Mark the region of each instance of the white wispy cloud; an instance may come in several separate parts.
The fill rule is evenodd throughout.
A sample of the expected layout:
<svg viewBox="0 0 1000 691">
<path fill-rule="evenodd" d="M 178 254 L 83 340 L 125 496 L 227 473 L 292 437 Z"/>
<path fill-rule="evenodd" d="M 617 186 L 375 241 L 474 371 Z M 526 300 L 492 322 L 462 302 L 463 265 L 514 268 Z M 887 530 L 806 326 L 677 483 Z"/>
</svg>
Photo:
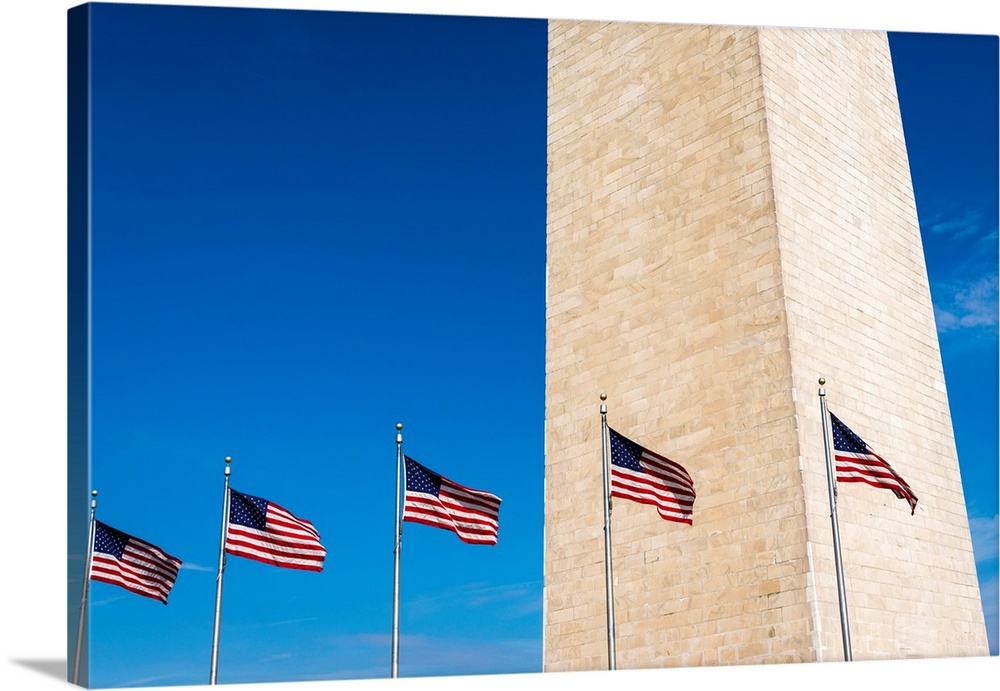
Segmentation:
<svg viewBox="0 0 1000 691">
<path fill-rule="evenodd" d="M 541 610 L 541 588 L 534 582 L 494 585 L 475 583 L 465 585 L 411 600 L 408 604 L 408 611 L 415 616 L 431 616 L 447 609 L 478 609 L 488 605 L 505 603 L 496 616 L 502 619 L 510 619 L 530 614 Z"/>
<path fill-rule="evenodd" d="M 165 680 L 178 678 L 181 673 L 170 673 L 161 675 L 151 676 L 133 679 L 121 683 L 120 686 L 125 687 L 131 687 L 148 686 Z"/>
<path fill-rule="evenodd" d="M 1000 306 L 998 299 L 998 275 L 993 275 L 982 276 L 967 283 L 951 283 L 941 286 L 935 296 L 935 315 L 938 331 L 942 333 L 954 331 L 981 328 L 996 331 L 998 323 L 998 313 Z"/>
<path fill-rule="evenodd" d="M 186 562 L 182 562 L 180 569 L 182 570 L 186 570 L 202 572 L 213 572 L 213 573 L 217 571 L 217 567 L 205 566 L 200 565 Z"/>
<path fill-rule="evenodd" d="M 473 585 L 466 588 L 461 593 L 465 601 L 464 606 L 472 608 L 476 608 L 501 602 L 514 603 L 537 599 L 535 595 L 541 591 L 531 583 L 520 583 L 518 584 L 503 584 L 498 586 L 478 585 Z"/>
<path fill-rule="evenodd" d="M 391 634 L 385 633 L 361 633 L 356 635 L 338 637 L 333 640 L 339 644 L 343 644 L 350 641 L 355 641 L 363 645 L 381 648 L 389 646 L 391 642 Z"/>
<path fill-rule="evenodd" d="M 502 672 L 541 672 L 540 639 L 495 639 L 483 640 L 428 638 L 421 640 L 408 642 L 407 652 L 413 659 L 426 661 L 411 672 L 417 675 L 438 675 L 480 673 L 487 670 Z"/>
<path fill-rule="evenodd" d="M 991 518 L 981 517 L 970 518 L 969 522 L 976 564 L 980 564 L 997 559 L 1000 555 L 1000 531 L 998 531 L 998 516 L 996 515 Z"/>
<path fill-rule="evenodd" d="M 316 617 L 308 617 L 268 622 L 261 625 L 263 627 L 267 627 L 282 626 L 292 624 L 296 624 L 304 622 L 320 620 L 322 617 L 314 616 Z"/>
<path fill-rule="evenodd" d="M 935 214 L 923 226 L 933 234 L 947 236 L 955 240 L 978 237 L 984 233 L 984 214 L 977 210 L 969 209 L 964 209 L 956 212 Z"/>
<path fill-rule="evenodd" d="M 409 666 L 406 674 L 415 676 L 493 673 L 541 672 L 541 638 L 493 638 L 477 639 L 466 637 L 448 637 L 401 634 L 400 639 L 401 651 L 405 650 L 405 656 Z M 390 645 L 390 636 L 381 634 L 358 634 L 336 637 L 330 641 L 337 649 L 351 649 L 355 663 L 362 663 L 375 654 L 372 666 L 364 670 L 375 670 L 380 677 L 385 674 L 384 656 Z M 352 678 L 338 672 L 337 678 Z M 354 676 L 360 678 L 372 675 L 361 673 Z"/>
<path fill-rule="evenodd" d="M 92 598 L 88 599 L 88 604 L 92 607 L 102 607 L 127 598 L 132 596 L 123 594 L 123 595 L 107 597 L 102 599 L 94 599 Z"/>
<path fill-rule="evenodd" d="M 938 200 L 936 210 L 921 210 L 920 224 L 931 287 L 938 333 L 996 334 L 1000 309 L 998 301 L 998 228 L 993 212 L 984 208 L 968 207 L 954 200 Z"/>
</svg>

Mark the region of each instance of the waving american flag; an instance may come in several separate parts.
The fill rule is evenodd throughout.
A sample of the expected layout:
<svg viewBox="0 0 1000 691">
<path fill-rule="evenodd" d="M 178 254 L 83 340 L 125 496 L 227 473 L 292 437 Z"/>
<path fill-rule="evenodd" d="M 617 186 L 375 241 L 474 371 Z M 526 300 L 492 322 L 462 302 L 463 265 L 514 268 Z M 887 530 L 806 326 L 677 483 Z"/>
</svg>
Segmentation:
<svg viewBox="0 0 1000 691">
<path fill-rule="evenodd" d="M 498 513 L 501 500 L 497 496 L 485 491 L 468 488 L 452 481 L 430 470 L 405 455 L 405 490 L 403 520 L 420 523 L 452 531 L 463 541 L 467 543 L 496 545 L 498 538 Z"/>
<path fill-rule="evenodd" d="M 628 499 L 641 503 L 654 505 L 662 518 L 666 520 L 692 524 L 695 493 L 693 480 L 687 470 L 677 463 L 638 444 L 608 427 L 610 438 L 611 464 L 611 496 Z"/>
<path fill-rule="evenodd" d="M 119 586 L 142 596 L 159 600 L 166 605 L 168 595 L 176 580 L 181 561 L 149 543 L 95 520 L 93 553 L 89 579 Z"/>
<path fill-rule="evenodd" d="M 830 412 L 835 453 L 836 469 L 836 478 L 838 482 L 861 482 L 877 487 L 891 490 L 899 498 L 906 499 L 911 509 L 911 516 L 915 511 L 918 499 L 909 486 L 897 472 L 883 459 L 879 456 L 856 434 L 834 415 Z"/>
<path fill-rule="evenodd" d="M 227 553 L 244 557 L 280 567 L 316 571 L 322 571 L 326 551 L 320 542 L 320 535 L 310 521 L 298 518 L 289 511 L 274 503 L 261 498 L 238 492 L 230 487 L 230 505 L 225 547 Z"/>
</svg>

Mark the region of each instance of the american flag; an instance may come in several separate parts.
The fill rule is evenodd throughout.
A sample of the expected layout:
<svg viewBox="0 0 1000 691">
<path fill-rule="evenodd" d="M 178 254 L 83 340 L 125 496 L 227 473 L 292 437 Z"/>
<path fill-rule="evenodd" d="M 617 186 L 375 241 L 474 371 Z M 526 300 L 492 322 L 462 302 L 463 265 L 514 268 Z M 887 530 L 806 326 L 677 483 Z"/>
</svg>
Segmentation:
<svg viewBox="0 0 1000 691">
<path fill-rule="evenodd" d="M 119 586 L 134 593 L 166 603 L 168 595 L 176 579 L 181 561 L 149 543 L 113 528 L 95 519 L 94 540 L 90 579 Z"/>
<path fill-rule="evenodd" d="M 403 520 L 441 528 L 455 532 L 460 539 L 467 543 L 496 545 L 498 537 L 498 513 L 501 499 L 491 493 L 462 486 L 426 468 L 410 458 L 404 456 L 406 475 Z"/>
<path fill-rule="evenodd" d="M 682 466 L 643 447 L 609 428 L 611 457 L 611 496 L 628 499 L 641 503 L 655 505 L 660 516 L 666 520 L 692 524 L 693 518 L 693 504 L 696 496 L 692 478 Z"/>
<path fill-rule="evenodd" d="M 230 488 L 230 505 L 225 550 L 229 554 L 244 557 L 280 567 L 314 571 L 322 571 L 326 550 L 320 543 L 320 536 L 311 522 L 296 517 L 290 512 L 274 503 L 261 498 L 242 493 Z"/>
<path fill-rule="evenodd" d="M 913 516 L 918 499 L 907 483 L 857 435 L 834 415 L 830 413 L 832 422 L 836 467 L 836 479 L 841 482 L 862 482 L 873 486 L 892 490 L 898 498 L 907 499 Z"/>
</svg>

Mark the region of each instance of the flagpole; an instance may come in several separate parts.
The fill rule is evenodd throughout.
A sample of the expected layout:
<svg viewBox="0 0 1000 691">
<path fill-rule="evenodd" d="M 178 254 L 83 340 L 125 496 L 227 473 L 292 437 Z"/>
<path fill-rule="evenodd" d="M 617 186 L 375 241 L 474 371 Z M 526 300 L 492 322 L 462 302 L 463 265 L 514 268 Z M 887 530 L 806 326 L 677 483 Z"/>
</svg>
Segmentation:
<svg viewBox="0 0 1000 691">
<path fill-rule="evenodd" d="M 820 401 L 824 440 L 824 444 L 832 527 L 837 582 L 843 645 L 845 661 L 852 661 L 851 643 L 845 589 L 836 503 L 837 494 L 834 482 L 833 466 L 830 447 L 829 417 L 826 404 L 825 393 L 825 377 L 818 380 L 820 386 L 818 393 Z"/>
<path fill-rule="evenodd" d="M 391 678 L 398 678 L 399 646 L 399 581 L 401 534 L 402 526 L 400 508 L 401 499 L 400 492 L 401 488 L 402 456 L 401 448 L 402 440 L 401 430 L 404 426 L 400 423 L 396 423 L 397 432 L 396 439 L 397 446 L 396 465 L 395 535 L 394 544 L 394 571 L 393 586 L 392 627 Z"/>
<path fill-rule="evenodd" d="M 606 579 L 606 596 L 608 655 L 608 670 L 616 670 L 615 629 L 612 566 L 611 537 L 611 514 L 608 445 L 607 407 L 605 403 L 607 396 L 601 392 L 600 397 L 602 402 L 600 409 L 602 421 L 602 455 L 603 477 L 605 549 Z"/>
<path fill-rule="evenodd" d="M 232 460 L 228 455 L 225 459 L 226 466 L 224 471 L 225 481 L 219 556 L 216 586 L 216 593 L 210 675 L 209 685 L 215 685 L 217 681 L 218 661 L 224 569 L 226 561 L 225 556 L 225 546 L 229 515 L 229 481 L 231 470 L 230 464 Z"/>
<path fill-rule="evenodd" d="M 90 513 L 88 535 L 88 545 L 86 553 L 82 593 L 79 611 L 79 618 L 75 652 L 74 670 L 72 683 L 78 685 L 83 638 L 85 629 L 86 607 L 89 591 L 90 572 L 92 563 L 95 532 L 95 514 L 97 502 L 96 497 L 99 493 L 95 490 L 91 490 L 92 498 L 90 506 Z"/>
</svg>

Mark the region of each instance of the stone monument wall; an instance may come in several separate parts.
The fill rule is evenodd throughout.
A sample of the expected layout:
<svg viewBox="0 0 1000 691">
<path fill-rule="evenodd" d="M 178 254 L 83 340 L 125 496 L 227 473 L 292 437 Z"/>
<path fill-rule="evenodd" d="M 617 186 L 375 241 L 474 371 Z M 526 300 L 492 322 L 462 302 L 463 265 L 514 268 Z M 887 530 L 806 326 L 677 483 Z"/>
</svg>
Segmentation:
<svg viewBox="0 0 1000 691">
<path fill-rule="evenodd" d="M 610 427 L 687 467 L 698 491 L 692 526 L 662 520 L 653 507 L 616 498 L 612 518 L 618 668 L 843 660 L 816 379 L 825 375 L 830 407 L 899 471 L 921 499 L 915 516 L 890 492 L 856 484 L 841 490 L 840 519 L 855 658 L 987 654 L 985 631 L 886 37 L 881 33 L 550 20 L 549 59 L 544 670 L 607 669 L 599 393 L 607 393 Z"/>
</svg>

